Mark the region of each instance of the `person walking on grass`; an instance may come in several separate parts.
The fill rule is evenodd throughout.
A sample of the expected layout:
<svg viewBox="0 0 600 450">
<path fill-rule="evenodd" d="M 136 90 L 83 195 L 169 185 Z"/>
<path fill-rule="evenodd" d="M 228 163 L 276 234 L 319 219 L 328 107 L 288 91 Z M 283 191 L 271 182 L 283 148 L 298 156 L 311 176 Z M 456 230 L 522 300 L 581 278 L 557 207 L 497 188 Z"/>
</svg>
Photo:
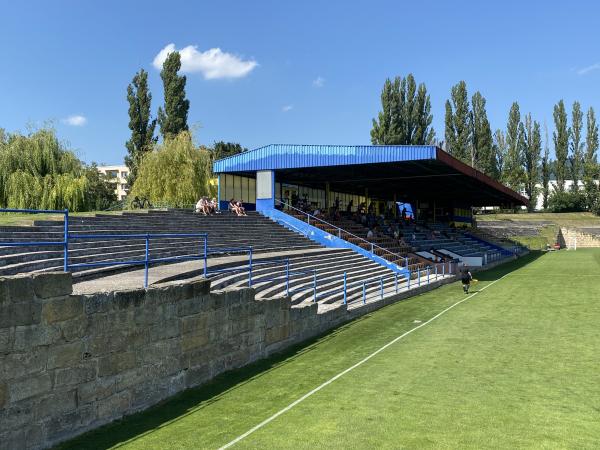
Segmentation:
<svg viewBox="0 0 600 450">
<path fill-rule="evenodd" d="M 460 273 L 463 290 L 465 294 L 468 294 L 469 292 L 470 285 L 473 278 L 472 275 L 467 266 L 465 262 L 460 270 Z"/>
</svg>

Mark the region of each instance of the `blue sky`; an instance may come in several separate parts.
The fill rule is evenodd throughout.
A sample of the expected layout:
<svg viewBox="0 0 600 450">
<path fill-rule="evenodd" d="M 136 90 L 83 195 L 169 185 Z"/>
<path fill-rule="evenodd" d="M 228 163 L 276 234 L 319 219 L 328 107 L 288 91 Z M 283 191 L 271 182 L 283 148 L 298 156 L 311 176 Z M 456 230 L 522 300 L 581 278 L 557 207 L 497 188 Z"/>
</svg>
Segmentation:
<svg viewBox="0 0 600 450">
<path fill-rule="evenodd" d="M 386 77 L 413 73 L 419 82 L 425 82 L 430 93 L 437 137 L 443 138 L 444 103 L 452 85 L 464 78 L 471 94 L 479 89 L 486 98 L 492 128 L 504 127 L 511 102 L 518 99 L 522 110 L 552 128 L 552 106 L 562 97 L 569 106 L 578 99 L 584 108 L 600 109 L 600 8 L 596 2 L 531 2 L 391 1 L 210 1 L 183 2 L 113 1 L 1 2 L 0 46 L 3 63 L 0 72 L 0 128 L 25 132 L 28 126 L 53 121 L 60 137 L 69 142 L 83 160 L 119 164 L 125 153 L 124 141 L 128 140 L 126 86 L 139 68 L 149 70 L 154 114 L 162 100 L 161 80 L 152 60 L 171 42 L 178 49 L 195 46 L 190 52 L 187 92 L 191 104 L 188 122 L 195 127 L 197 141 L 206 145 L 218 140 L 238 142 L 250 149 L 271 143 L 316 143 L 369 144 L 371 120 L 378 113 L 380 89 Z"/>
</svg>

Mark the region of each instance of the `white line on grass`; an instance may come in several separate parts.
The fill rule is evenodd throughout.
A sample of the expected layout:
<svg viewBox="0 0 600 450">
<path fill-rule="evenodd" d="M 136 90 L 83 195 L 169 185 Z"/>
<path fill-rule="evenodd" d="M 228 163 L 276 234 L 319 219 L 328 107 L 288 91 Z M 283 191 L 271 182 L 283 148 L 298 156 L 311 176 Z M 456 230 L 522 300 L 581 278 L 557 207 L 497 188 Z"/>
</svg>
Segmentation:
<svg viewBox="0 0 600 450">
<path fill-rule="evenodd" d="M 245 438 L 263 427 L 281 415 L 285 413 L 306 399 L 349 372 L 363 364 L 384 350 L 413 332 L 425 326 L 458 305 L 473 297 L 487 288 L 506 277 L 508 273 L 498 279 L 493 281 L 472 294 L 453 304 L 442 311 L 425 322 L 413 328 L 389 342 L 357 363 L 341 372 L 304 395 L 249 430 L 218 449 L 223 450 L 231 447 Z"/>
</svg>

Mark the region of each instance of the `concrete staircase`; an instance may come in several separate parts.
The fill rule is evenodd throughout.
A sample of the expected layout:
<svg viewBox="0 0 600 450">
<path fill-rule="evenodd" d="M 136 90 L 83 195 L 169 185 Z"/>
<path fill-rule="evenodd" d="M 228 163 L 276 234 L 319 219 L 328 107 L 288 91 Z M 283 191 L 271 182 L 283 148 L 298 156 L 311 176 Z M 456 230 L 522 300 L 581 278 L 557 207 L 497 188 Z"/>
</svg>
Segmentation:
<svg viewBox="0 0 600 450">
<path fill-rule="evenodd" d="M 251 213 L 246 217 L 239 217 L 226 213 L 209 217 L 197 215 L 185 210 L 151 211 L 147 213 L 126 212 L 121 215 L 99 215 L 88 217 L 70 217 L 69 233 L 80 235 L 167 233 L 208 233 L 209 251 L 251 245 L 255 253 L 284 250 L 302 250 L 308 248 L 319 248 L 318 244 L 280 226 L 256 213 Z M 63 269 L 63 247 L 58 242 L 63 240 L 63 221 L 38 221 L 32 227 L 0 227 L 0 241 L 16 242 L 57 241 L 57 246 L 0 247 L 0 276 L 39 271 L 59 271 Z M 143 259 L 145 252 L 145 239 L 132 237 L 115 239 L 71 240 L 69 246 L 69 260 L 71 264 L 95 262 L 114 262 Z M 162 238 L 150 240 L 150 256 L 154 258 L 197 255 L 203 252 L 203 240 L 198 238 Z M 87 276 L 95 277 L 123 268 L 109 265 L 101 268 L 83 269 L 73 269 L 75 277 Z"/>
</svg>

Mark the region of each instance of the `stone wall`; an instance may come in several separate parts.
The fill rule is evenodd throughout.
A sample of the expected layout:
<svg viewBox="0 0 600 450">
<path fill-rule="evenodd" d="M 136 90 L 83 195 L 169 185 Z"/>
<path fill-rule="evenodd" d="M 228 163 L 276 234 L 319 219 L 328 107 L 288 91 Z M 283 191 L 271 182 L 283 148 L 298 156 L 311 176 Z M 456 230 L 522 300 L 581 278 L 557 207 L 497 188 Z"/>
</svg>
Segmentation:
<svg viewBox="0 0 600 450">
<path fill-rule="evenodd" d="M 558 241 L 562 248 L 566 247 L 570 248 L 576 245 L 579 248 L 596 248 L 600 247 L 600 238 L 593 235 L 574 228 L 561 227 L 558 236 Z"/>
<path fill-rule="evenodd" d="M 153 288 L 88 295 L 72 295 L 71 274 L 51 273 L 0 279 L 0 449 L 44 448 L 124 416 L 144 409 L 184 389 L 201 385 L 220 373 L 240 367 L 333 328 L 342 323 L 408 296 L 407 293 L 350 309 L 341 304 L 319 312 L 316 304 L 291 308 L 289 299 L 255 300 L 253 289 L 211 292 L 209 281 L 198 281 Z M 409 292 L 413 295 L 437 287 L 441 281 Z"/>
</svg>

